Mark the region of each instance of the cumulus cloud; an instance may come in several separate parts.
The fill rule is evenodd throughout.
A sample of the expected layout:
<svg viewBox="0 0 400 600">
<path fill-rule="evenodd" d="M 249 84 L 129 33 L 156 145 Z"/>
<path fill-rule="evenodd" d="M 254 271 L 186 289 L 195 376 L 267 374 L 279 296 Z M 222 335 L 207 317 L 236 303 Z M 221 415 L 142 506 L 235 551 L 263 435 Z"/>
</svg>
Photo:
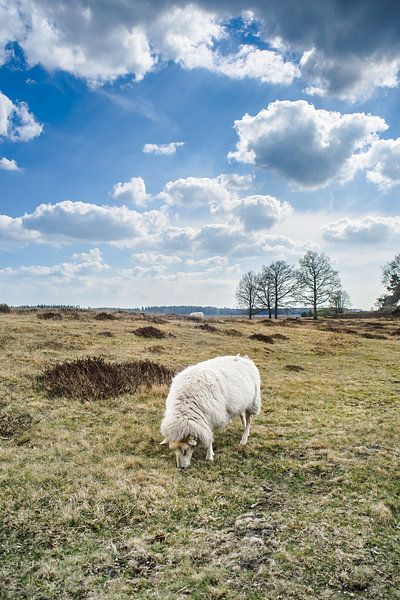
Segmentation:
<svg viewBox="0 0 400 600">
<path fill-rule="evenodd" d="M 249 231 L 254 230 L 258 230 L 269 229 L 291 214 L 293 209 L 288 202 L 281 202 L 272 196 L 266 195 L 252 195 L 244 198 L 238 201 L 234 209 L 234 213 L 238 216 L 244 225 L 245 229 Z"/>
<path fill-rule="evenodd" d="M 160 144 L 146 143 L 143 147 L 143 152 L 147 154 L 151 154 L 152 153 L 156 155 L 172 155 L 176 153 L 177 148 L 183 146 L 185 142 L 173 142 L 166 144 Z"/>
<path fill-rule="evenodd" d="M 97 3 L 90 6 L 79 0 L 73 3 L 62 1 L 53 4 L 47 0 L 20 0 L 18 10 L 4 9 L 8 25 L 0 31 L 0 59 L 6 60 L 6 44 L 10 41 L 18 41 L 30 66 L 40 64 L 49 71 L 60 69 L 87 80 L 90 85 L 97 86 L 131 74 L 138 82 L 158 64 L 173 61 L 187 69 L 203 68 L 233 78 L 249 77 L 270 83 L 289 84 L 299 73 L 298 67 L 288 61 L 276 51 L 245 45 L 229 54 L 219 52 L 218 44 L 229 38 L 228 14 L 222 14 L 215 5 L 211 7 L 179 0 L 172 6 L 166 1 L 118 5 L 111 11 L 104 5 Z M 234 16 L 241 16 L 241 8 Z"/>
<path fill-rule="evenodd" d="M 218 178 L 205 178 L 190 177 L 186 178 L 180 178 L 176 180 L 167 182 L 162 192 L 157 197 L 169 205 L 192 207 L 199 207 L 220 205 L 225 202 L 229 202 L 231 195 L 231 191 L 225 186 L 223 181 Z"/>
<path fill-rule="evenodd" d="M 0 136 L 11 141 L 17 141 L 26 142 L 31 140 L 40 135 L 43 129 L 43 125 L 37 122 L 34 116 L 29 110 L 28 105 L 24 102 L 17 102 L 13 103 L 6 95 L 0 92 Z"/>
<path fill-rule="evenodd" d="M 360 159 L 360 166 L 367 169 L 366 173 L 367 179 L 376 185 L 381 191 L 387 191 L 396 186 L 400 185 L 400 138 L 394 139 L 378 140 L 372 144 L 370 150 Z"/>
<path fill-rule="evenodd" d="M 148 200 L 149 200 L 149 196 L 146 191 L 145 183 L 142 177 L 133 177 L 127 182 L 120 182 L 114 185 L 112 193 L 112 196 L 117 199 L 126 200 L 131 202 L 136 205 L 141 206 L 145 206 Z"/>
<path fill-rule="evenodd" d="M 323 238 L 328 241 L 334 242 L 353 243 L 380 243 L 400 234 L 400 217 L 367 216 L 360 219 L 355 219 L 343 218 L 328 224 L 323 229 Z"/>
<path fill-rule="evenodd" d="M 15 171 L 19 171 L 20 169 L 14 159 L 9 159 L 5 157 L 1 157 L 3 158 L 0 158 L 0 169 L 4 170 Z"/>
<path fill-rule="evenodd" d="M 41 204 L 31 213 L 26 214 L 22 217 L 14 218 L 4 215 L 0 215 L 0 239 L 65 242 L 74 240 L 108 242 L 126 242 L 134 245 L 140 240 L 146 240 L 158 235 L 168 224 L 168 220 L 164 213 L 156 210 L 140 213 L 127 207 L 103 206 L 80 202 L 64 201 L 54 204 Z"/>
<path fill-rule="evenodd" d="M 342 114 L 338 112 L 316 109 L 311 103 L 300 101 L 274 101 L 254 116 L 246 114 L 242 119 L 235 121 L 235 128 L 239 137 L 235 152 L 230 152 L 229 157 L 245 163 L 254 164 L 262 168 L 275 171 L 299 187 L 314 189 L 325 186 L 334 178 L 348 180 L 354 173 L 355 168 L 353 163 L 357 158 L 358 154 L 367 148 L 376 138 L 378 133 L 387 129 L 385 121 L 380 117 L 362 113 Z"/>
<path fill-rule="evenodd" d="M 58 264 L 51 266 L 35 265 L 21 266 L 13 268 L 7 267 L 0 270 L 0 276 L 31 278 L 38 280 L 50 277 L 55 278 L 64 282 L 70 281 L 78 276 L 83 276 L 104 271 L 110 268 L 103 260 L 103 255 L 99 248 L 94 248 L 85 253 L 78 253 L 73 255 L 71 261 Z"/>
<path fill-rule="evenodd" d="M 182 263 L 182 258 L 176 255 L 168 255 L 156 253 L 148 252 L 143 252 L 139 253 L 136 253 L 132 255 L 133 260 L 137 263 L 148 265 L 153 265 L 157 264 L 164 265 L 170 265 Z"/>
</svg>

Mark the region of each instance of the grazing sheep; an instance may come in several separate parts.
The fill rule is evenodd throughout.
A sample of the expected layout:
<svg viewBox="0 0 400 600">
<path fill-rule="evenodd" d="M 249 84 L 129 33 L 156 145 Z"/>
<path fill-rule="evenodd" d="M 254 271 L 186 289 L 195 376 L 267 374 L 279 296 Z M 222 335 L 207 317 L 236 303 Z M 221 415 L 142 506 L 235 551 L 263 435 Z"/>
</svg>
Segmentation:
<svg viewBox="0 0 400 600">
<path fill-rule="evenodd" d="M 244 430 L 240 443 L 245 446 L 249 435 L 252 415 L 259 415 L 261 404 L 260 379 L 259 371 L 251 359 L 237 355 L 217 357 L 186 368 L 174 377 L 166 401 L 166 409 L 161 425 L 161 432 L 165 439 L 160 444 L 169 444 L 170 449 L 175 450 L 177 467 L 186 468 L 190 465 L 191 456 L 199 440 L 207 449 L 206 459 L 212 461 L 214 457 L 213 448 L 213 429 L 225 427 L 233 416 L 240 416 Z"/>
<path fill-rule="evenodd" d="M 200 319 L 204 319 L 204 313 L 202 312 L 193 312 L 189 314 L 189 317 L 192 317 Z"/>
</svg>

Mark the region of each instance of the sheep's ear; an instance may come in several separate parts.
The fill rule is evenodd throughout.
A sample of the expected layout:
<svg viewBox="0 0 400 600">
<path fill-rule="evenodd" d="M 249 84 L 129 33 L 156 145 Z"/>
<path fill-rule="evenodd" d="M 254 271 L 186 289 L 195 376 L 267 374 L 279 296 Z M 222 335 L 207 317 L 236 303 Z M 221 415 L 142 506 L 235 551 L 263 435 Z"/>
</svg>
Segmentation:
<svg viewBox="0 0 400 600">
<path fill-rule="evenodd" d="M 192 446 L 196 446 L 197 445 L 197 441 L 194 439 L 188 439 L 187 443 Z"/>
<path fill-rule="evenodd" d="M 168 443 L 168 442 L 167 438 L 164 438 L 164 440 L 160 442 L 160 445 L 167 445 Z"/>
</svg>

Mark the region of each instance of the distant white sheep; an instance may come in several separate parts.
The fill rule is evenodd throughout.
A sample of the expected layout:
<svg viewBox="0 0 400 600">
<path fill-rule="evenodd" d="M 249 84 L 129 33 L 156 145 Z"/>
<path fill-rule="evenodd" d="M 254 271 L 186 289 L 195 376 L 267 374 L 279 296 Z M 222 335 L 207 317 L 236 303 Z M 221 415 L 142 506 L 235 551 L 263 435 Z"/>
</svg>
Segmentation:
<svg viewBox="0 0 400 600">
<path fill-rule="evenodd" d="M 232 417 L 240 416 L 244 430 L 240 444 L 245 445 L 248 441 L 252 416 L 259 414 L 261 406 L 260 377 L 259 372 L 252 360 L 247 357 L 235 356 L 222 356 L 199 363 L 185 369 L 174 377 L 166 401 L 165 414 L 161 424 L 161 432 L 165 439 L 160 444 L 169 444 L 170 449 L 175 450 L 177 467 L 186 468 L 190 465 L 191 456 L 199 440 L 207 449 L 206 459 L 212 461 L 214 457 L 213 448 L 213 429 L 226 427 Z"/>
<path fill-rule="evenodd" d="M 191 317 L 196 317 L 194 318 L 204 319 L 204 313 L 200 311 L 198 312 L 193 312 L 188 315 Z"/>
</svg>

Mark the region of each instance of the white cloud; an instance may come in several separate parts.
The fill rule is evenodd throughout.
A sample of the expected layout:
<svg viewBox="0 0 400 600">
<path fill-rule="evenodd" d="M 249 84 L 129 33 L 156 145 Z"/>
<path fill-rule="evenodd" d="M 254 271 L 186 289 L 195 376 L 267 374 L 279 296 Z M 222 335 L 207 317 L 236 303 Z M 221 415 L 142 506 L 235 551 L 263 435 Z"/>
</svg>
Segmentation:
<svg viewBox="0 0 400 600">
<path fill-rule="evenodd" d="M 348 180 L 353 176 L 355 169 L 354 163 L 360 152 L 364 151 L 377 138 L 378 133 L 387 129 L 385 121 L 380 117 L 362 113 L 342 114 L 338 112 L 316 109 L 311 103 L 300 101 L 276 101 L 269 104 L 267 108 L 262 110 L 255 116 L 246 115 L 240 120 L 235 121 L 235 128 L 239 136 L 236 151 L 230 153 L 229 157 L 245 163 L 254 164 L 262 168 L 274 170 L 301 188 L 315 189 L 327 185 L 333 178 Z"/>
<path fill-rule="evenodd" d="M 6 157 L 2 157 L 1 159 L 0 157 L 0 169 L 4 170 L 15 171 L 19 171 L 20 169 L 14 159 L 7 159 Z"/>
<path fill-rule="evenodd" d="M 182 258 L 176 255 L 169 255 L 147 252 L 142 252 L 140 253 L 136 253 L 132 255 L 133 260 L 137 263 L 148 265 L 153 265 L 157 264 L 164 265 L 170 265 L 182 263 Z"/>
<path fill-rule="evenodd" d="M 388 240 L 400 234 L 400 217 L 367 216 L 360 219 L 356 219 L 342 218 L 323 227 L 323 238 L 328 241 L 334 242 L 353 243 L 380 243 Z"/>
<path fill-rule="evenodd" d="M 281 202 L 272 196 L 264 195 L 252 195 L 244 198 L 238 201 L 234 209 L 234 213 L 239 217 L 247 231 L 269 229 L 290 215 L 293 209 L 288 202 Z"/>
<path fill-rule="evenodd" d="M 214 206 L 223 204 L 225 202 L 229 202 L 231 197 L 231 192 L 223 183 L 219 178 L 205 178 L 189 177 L 167 182 L 163 191 L 158 196 L 159 199 L 165 202 L 169 205 L 191 207 Z"/>
<path fill-rule="evenodd" d="M 33 265 L 21 266 L 13 268 L 7 267 L 0 270 L 0 276 L 24 278 L 32 278 L 38 281 L 42 279 L 47 280 L 48 276 L 64 282 L 69 282 L 79 276 L 79 277 L 101 272 L 110 268 L 107 264 L 104 263 L 102 253 L 98 248 L 94 248 L 85 253 L 73 254 L 71 262 L 65 262 L 51 266 Z"/>
<path fill-rule="evenodd" d="M 132 177 L 130 181 L 126 182 L 120 182 L 115 184 L 112 192 L 112 196 L 117 199 L 126 200 L 131 202 L 136 205 L 141 206 L 145 206 L 148 200 L 149 200 L 149 196 L 146 191 L 145 183 L 142 177 Z"/>
<path fill-rule="evenodd" d="M 328 57 L 314 48 L 304 53 L 300 62 L 302 76 L 310 82 L 305 91 L 311 95 L 325 96 L 332 94 L 341 99 L 353 102 L 364 99 L 370 96 L 375 87 L 387 87 L 392 88 L 398 85 L 398 73 L 400 66 L 400 56 L 390 59 L 385 56 L 368 56 L 364 57 L 352 55 L 340 60 L 336 57 Z"/>
<path fill-rule="evenodd" d="M 168 224 L 168 220 L 164 213 L 156 210 L 140 213 L 126 207 L 104 206 L 80 202 L 65 201 L 54 204 L 41 204 L 32 213 L 16 218 L 0 215 L 0 239 L 48 241 L 57 243 L 77 240 L 107 242 L 126 242 L 132 245 L 136 244 L 141 240 L 149 240 L 160 233 Z"/>
<path fill-rule="evenodd" d="M 24 102 L 18 102 L 14 103 L 4 94 L 0 91 L 0 137 L 14 141 L 19 141 L 26 142 L 31 140 L 40 135 L 43 129 L 43 125 L 37 122 L 34 116 L 29 110 L 28 105 Z"/>
<path fill-rule="evenodd" d="M 158 144 L 146 143 L 143 147 L 143 152 L 147 154 L 152 153 L 158 155 L 172 155 L 176 153 L 177 148 L 183 146 L 185 142 L 172 142 L 168 144 Z"/>
<path fill-rule="evenodd" d="M 296 77 L 299 77 L 300 71 L 297 66 L 290 62 L 283 59 L 283 57 L 276 52 L 258 48 L 248 45 L 242 45 L 239 49 L 237 53 L 225 56 L 214 55 L 212 63 L 209 68 L 213 71 L 235 79 L 239 79 L 250 78 L 258 80 L 263 83 L 290 85 Z"/>
<path fill-rule="evenodd" d="M 376 185 L 381 191 L 387 191 L 396 186 L 400 185 L 400 138 L 394 139 L 377 140 L 373 143 L 369 151 L 362 156 L 360 162 L 360 167 L 367 168 L 367 179 Z"/>
</svg>

